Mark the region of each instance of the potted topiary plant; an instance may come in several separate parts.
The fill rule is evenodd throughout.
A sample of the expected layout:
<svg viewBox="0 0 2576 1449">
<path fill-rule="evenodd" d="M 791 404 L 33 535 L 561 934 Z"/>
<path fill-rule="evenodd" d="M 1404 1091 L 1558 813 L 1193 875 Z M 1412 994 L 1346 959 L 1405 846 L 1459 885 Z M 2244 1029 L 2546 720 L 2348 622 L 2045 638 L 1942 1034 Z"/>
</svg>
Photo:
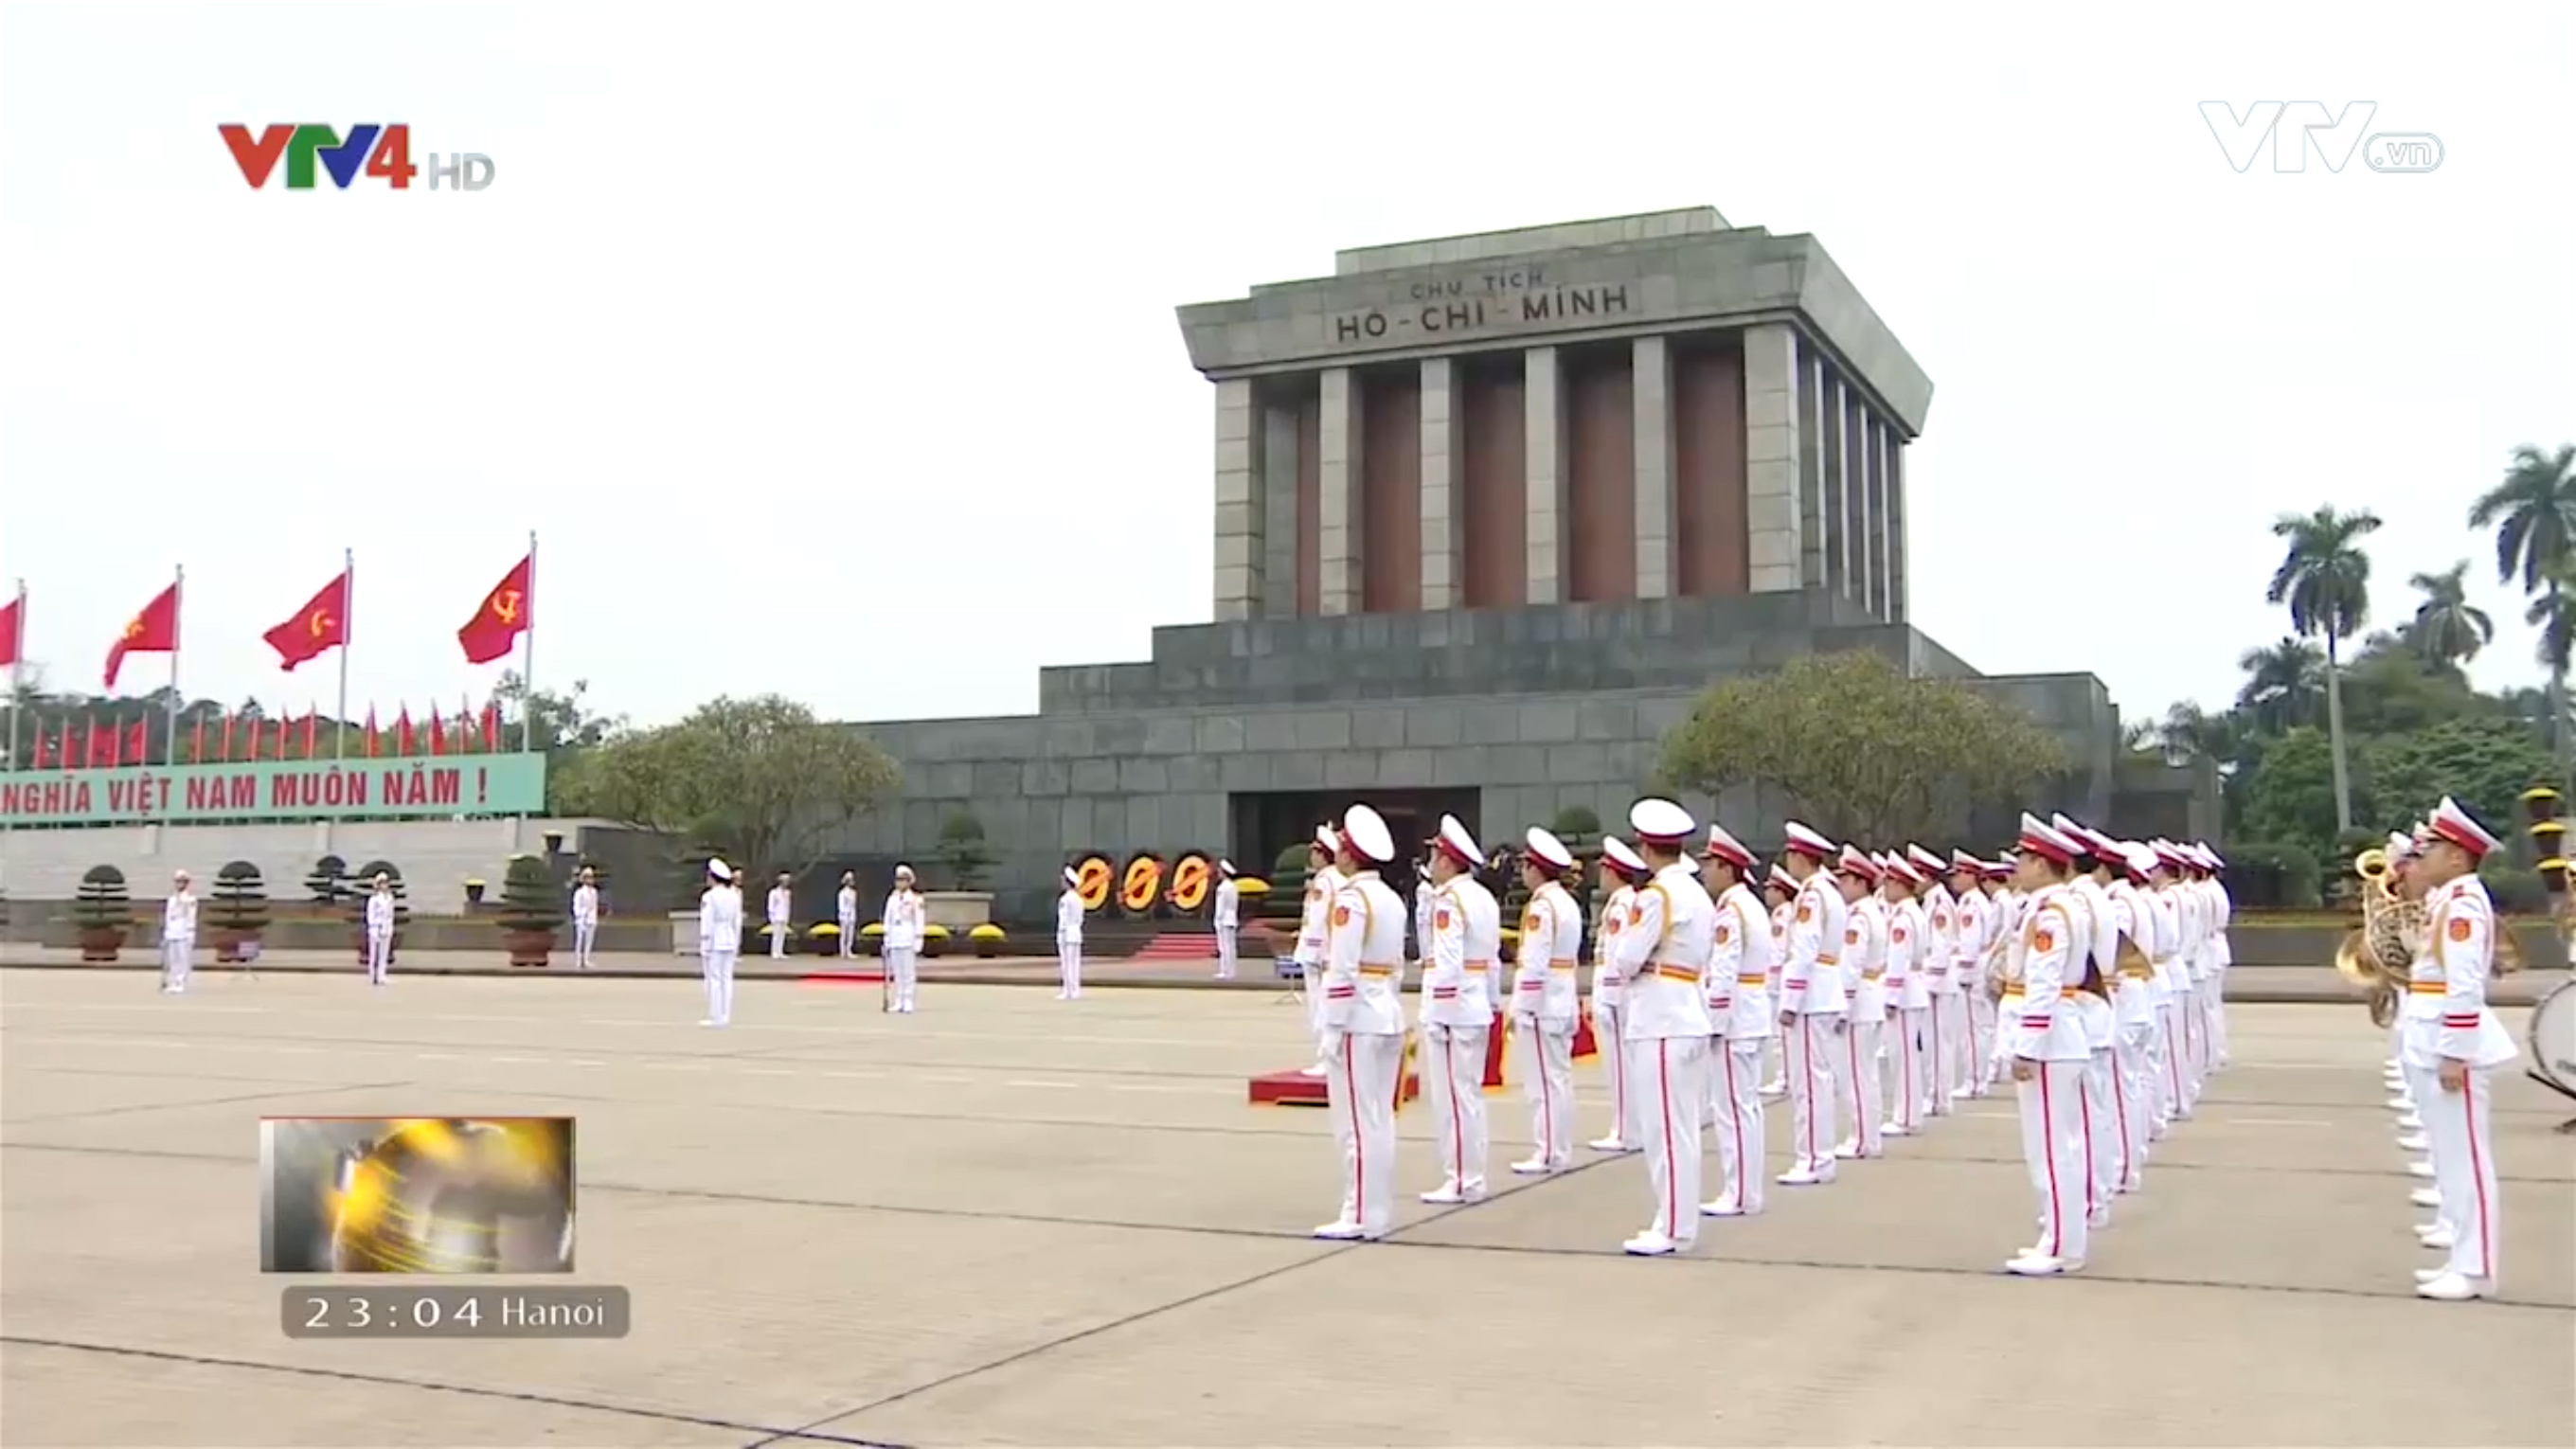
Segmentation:
<svg viewBox="0 0 2576 1449">
<path fill-rule="evenodd" d="M 505 875 L 498 921 L 512 967 L 547 968 L 557 932 L 564 919 L 564 908 L 552 874 L 542 857 L 521 854 L 510 859 Z"/>
<path fill-rule="evenodd" d="M 218 962 L 236 962 L 255 958 L 269 917 L 262 875 L 255 864 L 237 859 L 222 866 L 214 879 L 207 917 Z"/>
<path fill-rule="evenodd" d="M 862 926 L 860 933 L 861 941 L 856 949 L 859 955 L 878 956 L 882 954 L 884 928 L 881 921 L 871 921 Z"/>
<path fill-rule="evenodd" d="M 349 894 L 346 862 L 334 853 L 320 857 L 305 879 L 304 886 L 314 904 L 329 907 L 343 903 Z"/>
<path fill-rule="evenodd" d="M 73 912 L 83 962 L 110 963 L 117 961 L 135 919 L 125 877 L 115 866 L 101 864 L 86 871 L 78 887 Z"/>
<path fill-rule="evenodd" d="M 1006 940 L 1006 933 L 1002 927 L 988 922 L 971 928 L 968 934 L 975 957 L 988 959 L 996 957 L 1002 953 Z"/>
<path fill-rule="evenodd" d="M 487 883 L 479 877 L 469 877 L 462 882 L 469 914 L 484 901 L 487 890 Z"/>
<path fill-rule="evenodd" d="M 388 949 L 388 966 L 393 963 L 403 941 L 409 919 L 407 888 L 400 870 L 389 861 L 375 860 L 343 878 L 343 899 L 347 904 L 353 931 L 353 947 L 358 962 L 362 967 L 368 964 L 365 919 L 367 902 L 373 891 L 373 879 L 380 873 L 386 876 L 394 899 L 394 930 Z"/>
<path fill-rule="evenodd" d="M 949 927 L 937 924 L 931 924 L 924 927 L 920 954 L 923 959 L 934 959 L 943 955 L 951 938 Z"/>
</svg>

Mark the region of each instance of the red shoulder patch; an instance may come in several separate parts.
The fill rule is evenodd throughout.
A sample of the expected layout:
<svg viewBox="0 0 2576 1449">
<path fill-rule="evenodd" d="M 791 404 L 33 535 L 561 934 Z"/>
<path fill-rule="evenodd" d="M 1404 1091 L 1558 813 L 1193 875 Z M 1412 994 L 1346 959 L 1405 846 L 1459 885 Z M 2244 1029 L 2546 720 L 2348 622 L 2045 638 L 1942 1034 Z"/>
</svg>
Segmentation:
<svg viewBox="0 0 2576 1449">
<path fill-rule="evenodd" d="M 2473 926 L 2471 921 L 2464 917 L 2454 917 L 2448 924 L 2448 935 L 2452 941 L 2464 943 L 2470 940 L 2473 934 Z"/>
<path fill-rule="evenodd" d="M 1846 935 L 1846 944 L 1857 944 L 1860 939 L 1860 932 L 1856 926 L 1847 926 Z"/>
<path fill-rule="evenodd" d="M 1731 939 L 1731 928 L 1725 922 L 1721 922 L 1716 926 L 1715 939 L 1717 944 L 1722 945 L 1727 944 Z"/>
<path fill-rule="evenodd" d="M 2035 930 L 2032 939 L 2032 949 L 2043 952 L 2053 949 L 2055 945 L 2055 936 L 2049 927 L 2041 926 Z"/>
<path fill-rule="evenodd" d="M 1906 928 L 1900 924 L 1894 927 L 1891 934 L 1892 941 L 1903 943 L 1907 938 Z"/>
<path fill-rule="evenodd" d="M 1795 919 L 1800 922 L 1805 922 L 1812 919 L 1812 906 L 1802 903 L 1797 906 L 1795 913 Z"/>
<path fill-rule="evenodd" d="M 1346 925 L 1350 922 L 1352 915 L 1350 909 L 1346 906 L 1337 905 L 1332 914 L 1332 919 L 1334 926 L 1338 927 Z"/>
<path fill-rule="evenodd" d="M 1444 908 L 1435 912 L 1434 925 L 1436 930 L 1446 931 L 1452 928 L 1452 917 L 1448 910 Z"/>
</svg>

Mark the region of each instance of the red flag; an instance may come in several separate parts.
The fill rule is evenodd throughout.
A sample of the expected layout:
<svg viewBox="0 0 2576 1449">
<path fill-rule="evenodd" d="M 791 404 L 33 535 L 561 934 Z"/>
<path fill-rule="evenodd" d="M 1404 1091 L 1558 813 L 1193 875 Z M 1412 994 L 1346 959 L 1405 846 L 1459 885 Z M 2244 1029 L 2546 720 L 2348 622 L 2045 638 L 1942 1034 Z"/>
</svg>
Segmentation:
<svg viewBox="0 0 2576 1449">
<path fill-rule="evenodd" d="M 232 761 L 235 748 L 235 716 L 229 711 L 224 715 L 220 749 L 221 759 L 227 763 Z"/>
<path fill-rule="evenodd" d="M 204 717 L 200 713 L 193 723 L 191 747 L 191 763 L 203 763 L 205 756 L 206 727 Z"/>
<path fill-rule="evenodd" d="M 302 745 L 305 758 L 309 760 L 316 756 L 318 741 L 318 709 L 309 708 L 305 723 Z"/>
<path fill-rule="evenodd" d="M 40 722 L 35 746 L 34 768 L 41 770 L 55 768 L 53 756 L 53 741 L 48 737 Z"/>
<path fill-rule="evenodd" d="M 400 712 L 396 726 L 397 757 L 408 758 L 417 754 L 417 743 L 414 725 L 405 705 Z"/>
<path fill-rule="evenodd" d="M 428 725 L 428 752 L 432 755 L 444 755 L 446 751 L 446 731 L 437 706 L 433 703 L 432 712 Z"/>
<path fill-rule="evenodd" d="M 366 719 L 365 730 L 365 755 L 369 758 L 375 758 L 379 755 L 380 745 L 380 732 L 375 708 L 370 705 Z"/>
<path fill-rule="evenodd" d="M 267 631 L 262 638 L 281 656 L 281 669 L 288 672 L 334 647 L 343 647 L 348 643 L 347 620 L 349 576 L 345 572 L 326 585 L 289 619 Z"/>
<path fill-rule="evenodd" d="M 460 705 L 458 714 L 454 717 L 453 726 L 456 734 L 455 743 L 457 753 L 470 753 L 473 747 L 475 720 L 470 698 L 460 694 Z"/>
<path fill-rule="evenodd" d="M 92 720 L 89 763 L 92 768 L 114 768 L 118 763 L 117 754 L 120 741 L 119 732 L 112 723 L 103 726 Z"/>
<path fill-rule="evenodd" d="M 281 718 L 275 721 L 274 745 L 272 758 L 281 761 L 286 760 L 289 729 L 288 720 Z"/>
<path fill-rule="evenodd" d="M 0 605 L 0 667 L 17 665 L 24 658 L 23 639 L 25 622 L 24 597 L 23 592 L 4 605 Z"/>
<path fill-rule="evenodd" d="M 481 722 L 483 748 L 488 752 L 498 752 L 501 747 L 501 714 L 497 701 L 486 702 Z"/>
<path fill-rule="evenodd" d="M 128 731 L 122 752 L 128 764 L 140 765 L 146 762 L 149 742 L 148 719 L 136 719 Z"/>
<path fill-rule="evenodd" d="M 131 653 L 170 653 L 178 647 L 180 586 L 174 581 L 129 621 L 107 655 L 104 674 L 104 687 L 114 689 L 125 657 Z"/>
<path fill-rule="evenodd" d="M 533 553 L 516 564 L 487 595 L 469 621 L 457 633 L 466 661 L 472 664 L 484 664 L 506 657 L 532 622 L 532 591 Z"/>
</svg>

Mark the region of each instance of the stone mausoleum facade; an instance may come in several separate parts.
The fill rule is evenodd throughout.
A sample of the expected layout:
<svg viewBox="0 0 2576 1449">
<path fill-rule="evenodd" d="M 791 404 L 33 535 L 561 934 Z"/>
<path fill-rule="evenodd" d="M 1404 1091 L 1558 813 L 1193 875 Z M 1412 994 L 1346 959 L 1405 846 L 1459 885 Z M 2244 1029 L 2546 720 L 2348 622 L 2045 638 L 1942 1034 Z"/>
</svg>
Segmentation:
<svg viewBox="0 0 2576 1449">
<path fill-rule="evenodd" d="M 1044 918 L 1058 868 L 1077 854 L 1210 851 L 1254 871 L 1354 798 L 1370 798 L 1398 830 L 1427 832 L 1446 811 L 1495 840 L 1578 804 L 1614 821 L 1652 774 L 1662 736 L 1711 682 L 1815 652 L 1872 648 L 1917 675 L 1975 679 L 2061 733 L 2078 768 L 2057 807 L 2132 830 L 2210 836 L 2206 799 L 2183 775 L 2124 762 L 2117 711 L 2091 674 L 1982 678 L 1908 623 L 1906 447 L 1925 426 L 1931 382 L 1814 238 L 1739 226 L 1704 208 L 1343 251 L 1330 277 L 1255 286 L 1248 297 L 1179 309 L 1191 361 L 1213 384 L 1214 622 L 1157 628 L 1150 660 L 1043 669 L 1037 715 L 866 725 L 906 770 L 902 802 L 854 825 L 838 846 L 848 855 L 927 857 L 947 816 L 967 810 L 985 826 L 1005 918 Z M 1751 844 L 1776 842 L 1786 804 L 1750 787 L 1711 807 Z"/>
</svg>

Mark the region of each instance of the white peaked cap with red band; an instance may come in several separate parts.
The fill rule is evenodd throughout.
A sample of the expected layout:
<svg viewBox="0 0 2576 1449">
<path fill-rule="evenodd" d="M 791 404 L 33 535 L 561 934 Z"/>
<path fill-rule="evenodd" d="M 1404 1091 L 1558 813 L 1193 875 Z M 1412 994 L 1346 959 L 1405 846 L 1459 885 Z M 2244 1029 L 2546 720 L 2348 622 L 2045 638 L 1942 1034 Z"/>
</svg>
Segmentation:
<svg viewBox="0 0 2576 1449">
<path fill-rule="evenodd" d="M 1885 858 L 1883 863 L 1886 874 L 1893 876 L 1902 882 L 1917 885 L 1923 884 L 1926 879 L 1917 866 L 1899 854 L 1891 851 Z"/>
<path fill-rule="evenodd" d="M 707 864 L 707 874 L 720 881 L 728 881 L 732 879 L 732 869 L 720 858 L 711 858 Z"/>
<path fill-rule="evenodd" d="M 1857 876 L 1875 881 L 1881 873 L 1881 869 L 1869 855 L 1855 846 L 1846 844 L 1834 866 L 1838 872 Z"/>
<path fill-rule="evenodd" d="M 1989 863 L 1962 850 L 1953 849 L 1950 865 L 1951 871 L 1972 874 L 1982 874 L 1988 867 Z"/>
<path fill-rule="evenodd" d="M 1982 862 L 1982 874 L 1989 879 L 2008 880 L 2013 873 L 2014 864 L 2010 857 Z"/>
<path fill-rule="evenodd" d="M 2018 850 L 2040 854 L 2062 865 L 2071 864 L 2075 856 L 2084 852 L 2064 832 L 2026 812 L 2022 817 L 2017 845 Z"/>
<path fill-rule="evenodd" d="M 2400 832 L 2391 832 L 2385 844 L 2384 853 L 2389 863 L 2393 865 L 2412 856 L 2416 849 L 2416 842 L 2413 836 Z"/>
<path fill-rule="evenodd" d="M 1793 894 L 1798 888 L 1799 883 L 1795 877 L 1791 876 L 1784 866 L 1775 862 L 1771 867 L 1767 880 L 1768 884 L 1777 886 Z"/>
<path fill-rule="evenodd" d="M 2475 859 L 2481 859 L 2499 845 L 2498 838 L 2483 827 L 2450 797 L 2445 796 L 2438 803 L 2429 820 L 2430 832 L 2436 838 L 2459 847 Z"/>
<path fill-rule="evenodd" d="M 1217 864 L 1218 871 L 1226 877 L 1234 877 L 1238 872 L 1230 860 L 1220 859 Z"/>
<path fill-rule="evenodd" d="M 1383 864 L 1394 860 L 1395 849 L 1390 831 L 1382 817 L 1372 808 L 1364 804 L 1355 804 L 1345 813 L 1340 834 L 1354 852 L 1369 860 Z"/>
<path fill-rule="evenodd" d="M 2128 871 L 2142 881 L 2151 876 L 2159 862 L 2156 852 L 2149 846 L 2140 842 L 2125 842 L 2120 844 L 2120 858 Z"/>
<path fill-rule="evenodd" d="M 1753 867 L 1757 861 L 1754 854 L 1721 826 L 1713 823 L 1709 826 L 1708 838 L 1704 853 L 1710 858 L 1725 861 L 1741 870 Z"/>
<path fill-rule="evenodd" d="M 1833 860 L 1837 852 L 1835 845 L 1820 833 L 1799 822 L 1789 820 L 1784 827 L 1787 849 L 1822 862 Z"/>
<path fill-rule="evenodd" d="M 2206 862 L 2209 869 L 2218 870 L 2225 868 L 2225 861 L 2216 851 L 2205 843 L 2195 842 L 2195 848 Z"/>
<path fill-rule="evenodd" d="M 1550 870 L 1560 874 L 1573 868 L 1575 864 L 1574 854 L 1553 833 L 1533 826 L 1526 831 L 1524 839 L 1525 854 Z M 1626 848 L 1614 839 L 1605 841 L 1605 852 L 1613 855 L 1614 861 Z M 1642 861 L 1637 861 L 1634 868 L 1640 871 L 1644 869 Z M 1619 847 L 1617 852 L 1610 851 L 1613 846 Z"/>
<path fill-rule="evenodd" d="M 1904 857 L 1917 872 L 1918 878 L 1927 879 L 1943 874 L 1949 867 L 1941 857 L 1916 844 L 1907 846 Z"/>
<path fill-rule="evenodd" d="M 1341 846 L 1340 838 L 1331 824 L 1318 824 L 1313 835 L 1313 845 L 1329 855 L 1338 854 Z"/>
<path fill-rule="evenodd" d="M 1630 874 L 1641 877 L 1649 872 L 1649 868 L 1641 856 L 1622 839 L 1614 836 L 1603 838 L 1603 857 L 1617 868 Z M 1533 836 L 1547 835 L 1545 831 L 1532 831 Z M 1554 836 L 1546 836 L 1551 842 Z M 1561 843 L 1557 848 L 1563 850 Z"/>
<path fill-rule="evenodd" d="M 1461 864 L 1470 868 L 1482 868 L 1485 863 L 1483 852 L 1474 837 L 1455 816 L 1443 814 L 1435 841 L 1436 848 L 1451 856 Z"/>
<path fill-rule="evenodd" d="M 1688 811 L 1669 799 L 1649 798 L 1638 801 L 1632 806 L 1628 816 L 1631 829 L 1641 842 L 1663 847 L 1679 846 L 1696 835 L 1696 824 Z"/>
<path fill-rule="evenodd" d="M 2169 866 L 2188 866 L 2188 858 L 2177 845 L 2161 837 L 2149 842 L 2151 849 L 2161 862 Z"/>
</svg>

